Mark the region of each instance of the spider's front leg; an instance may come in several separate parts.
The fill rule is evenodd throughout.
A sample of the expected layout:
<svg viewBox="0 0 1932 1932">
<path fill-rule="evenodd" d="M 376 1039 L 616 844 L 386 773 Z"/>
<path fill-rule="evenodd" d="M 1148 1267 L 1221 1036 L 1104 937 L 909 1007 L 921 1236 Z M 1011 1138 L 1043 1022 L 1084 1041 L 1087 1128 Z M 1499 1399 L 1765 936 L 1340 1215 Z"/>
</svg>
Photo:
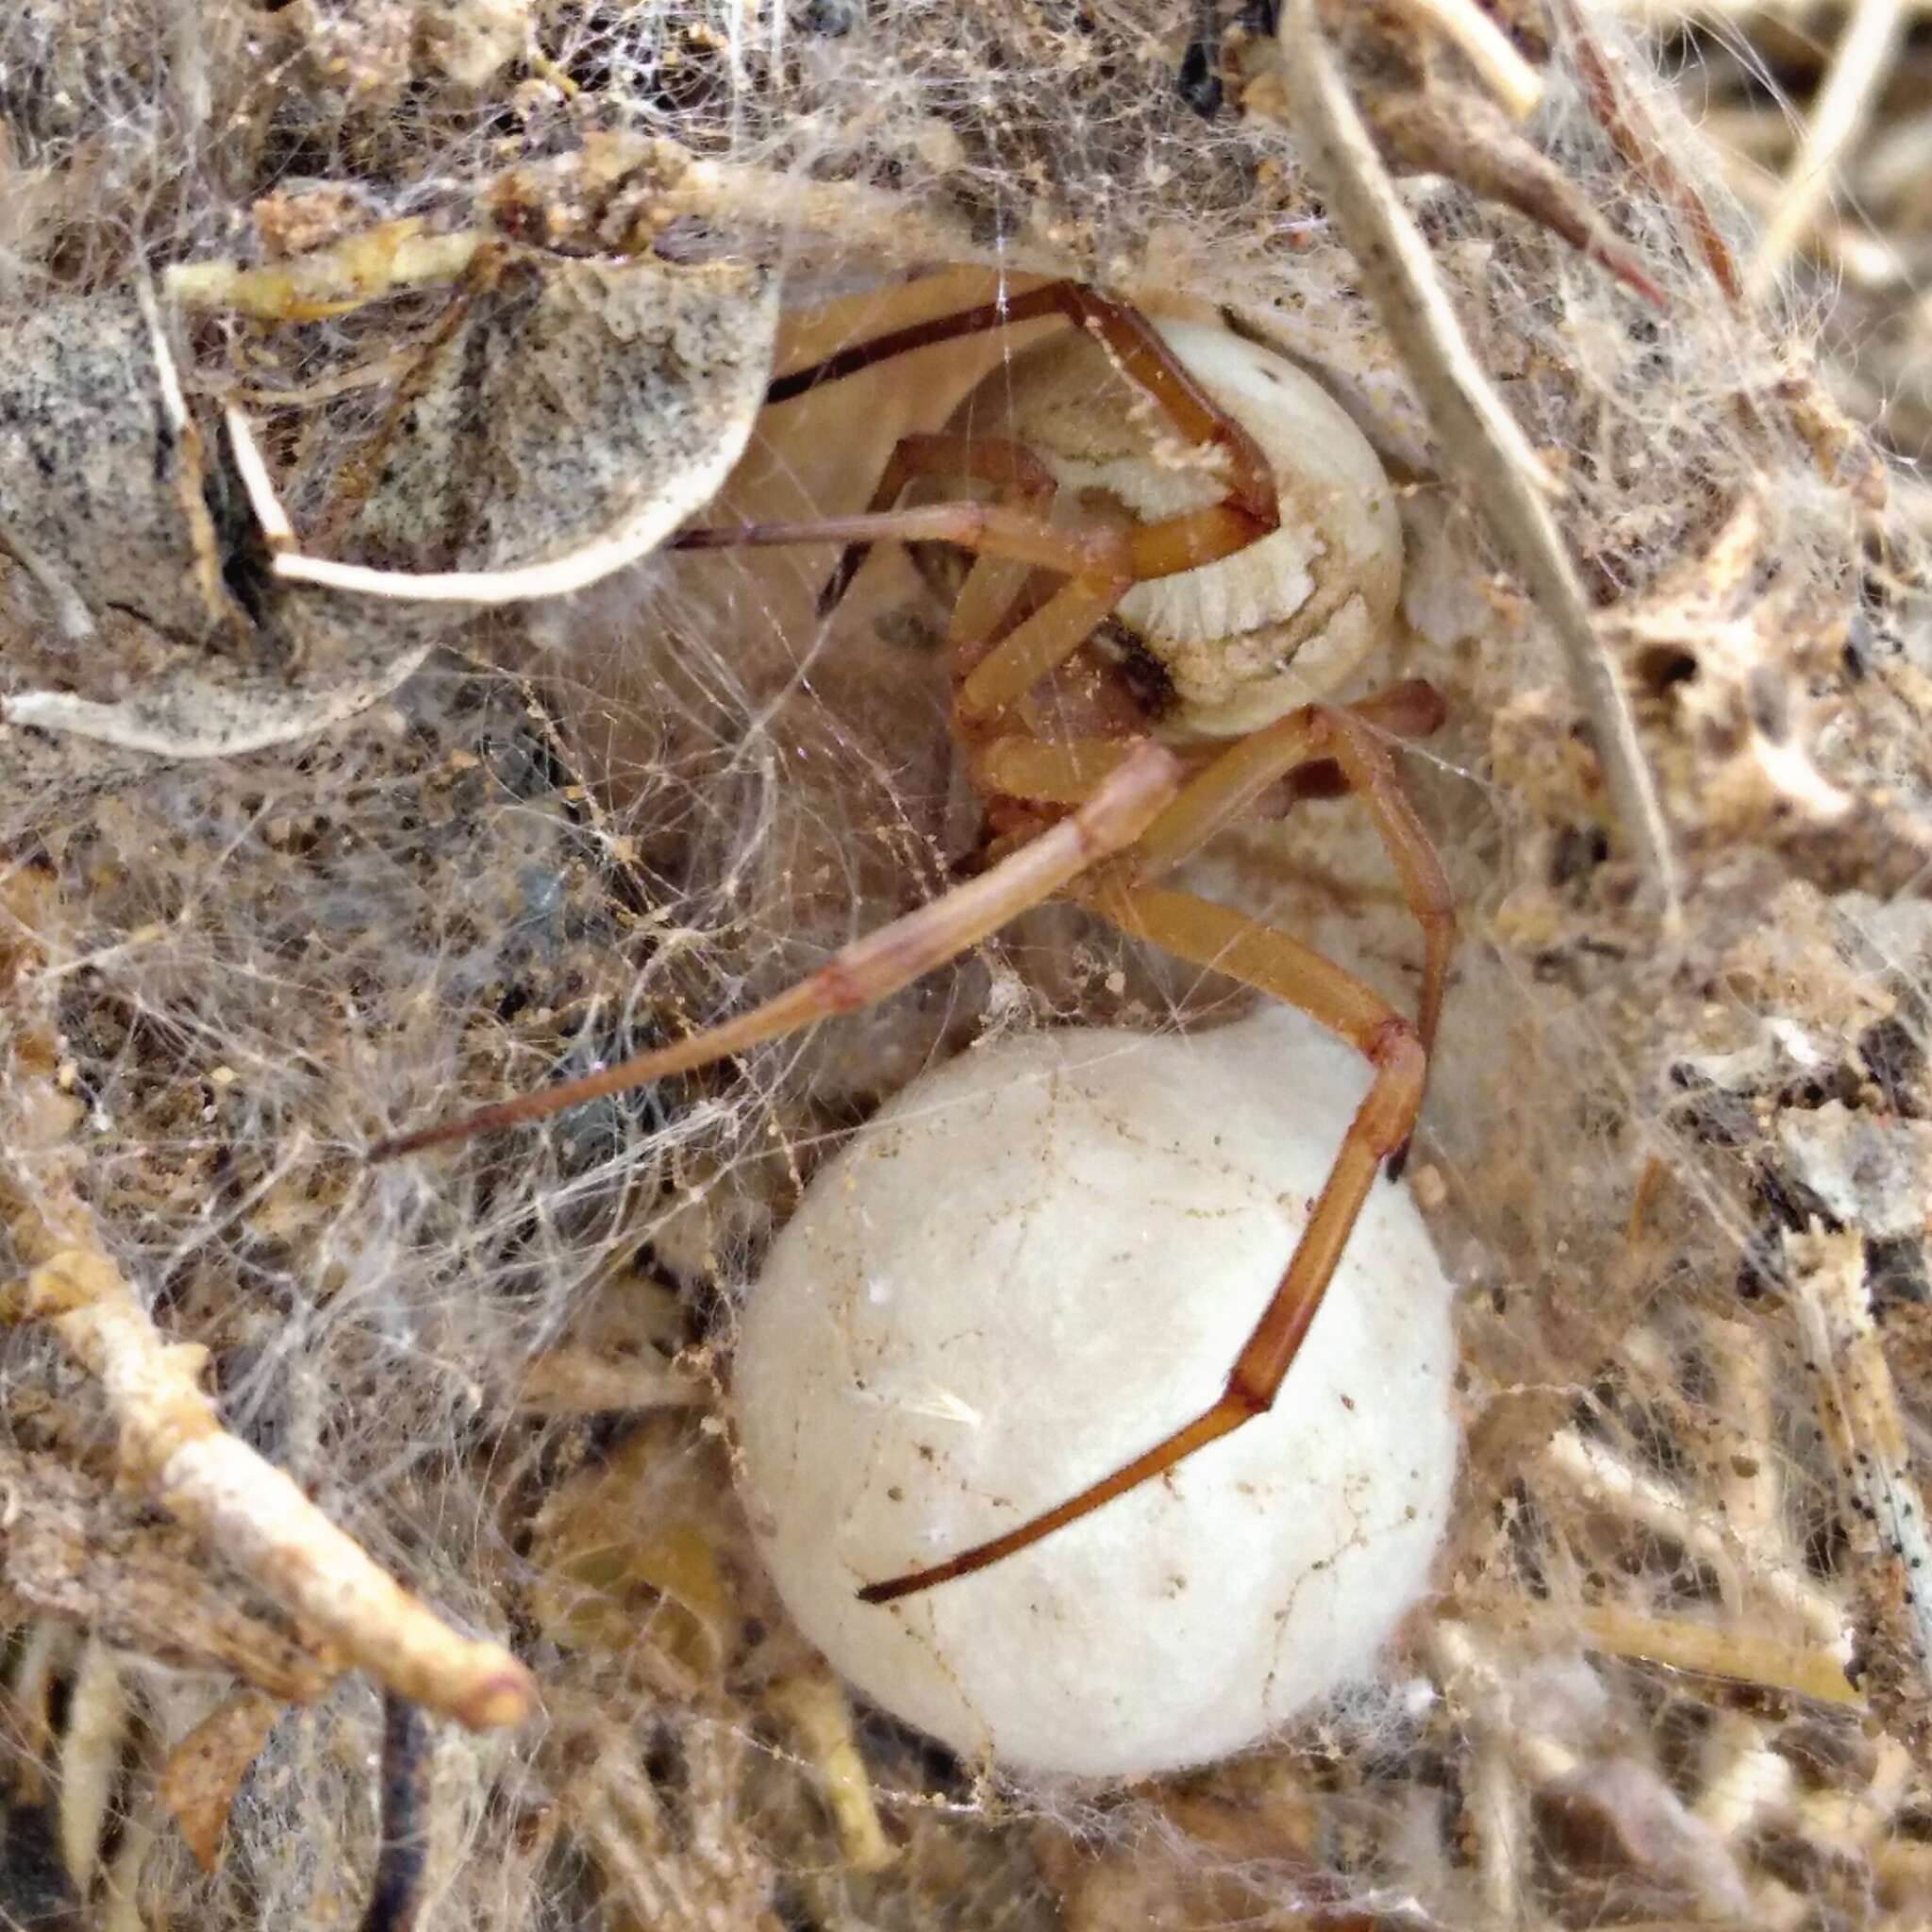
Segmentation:
<svg viewBox="0 0 1932 1932">
<path fill-rule="evenodd" d="M 1105 858 L 1128 847 L 1175 800 L 1183 769 L 1172 753 L 1148 741 L 1132 749 L 1080 808 L 1012 851 L 979 876 L 841 949 L 822 968 L 751 1011 L 668 1047 L 642 1054 L 585 1078 L 538 1091 L 456 1119 L 380 1141 L 368 1158 L 379 1160 L 547 1116 L 604 1096 L 704 1066 L 803 1027 L 870 1006 L 967 950 Z"/>
</svg>

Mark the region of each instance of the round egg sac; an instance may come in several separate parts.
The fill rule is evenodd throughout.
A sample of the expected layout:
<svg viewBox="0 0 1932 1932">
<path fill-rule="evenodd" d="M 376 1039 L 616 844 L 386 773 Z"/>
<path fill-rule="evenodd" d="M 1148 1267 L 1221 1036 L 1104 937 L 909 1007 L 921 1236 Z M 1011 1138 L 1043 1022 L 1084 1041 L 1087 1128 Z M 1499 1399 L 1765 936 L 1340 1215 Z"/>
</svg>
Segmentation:
<svg viewBox="0 0 1932 1932">
<path fill-rule="evenodd" d="M 742 1492 L 769 1570 L 801 1628 L 861 1692 L 963 1754 L 1023 1773 L 1122 1778 L 1202 1762 L 1239 1749 L 1374 1670 L 1394 1626 L 1424 1594 L 1449 1511 L 1457 1461 L 1449 1286 L 1407 1189 L 1378 1178 L 1325 1299 L 1272 1408 L 1150 1481 L 1001 1561 L 886 1605 L 862 1604 L 859 1589 L 935 1563 L 1061 1503 L 1210 1407 L 1275 1288 L 1370 1074 L 1360 1058 L 1293 1010 L 1274 1008 L 1214 1033 L 1151 1037 L 1105 1028 L 1040 1033 L 971 1052 L 907 1088 L 819 1174 L 773 1251 L 746 1311 L 733 1380 Z"/>
</svg>

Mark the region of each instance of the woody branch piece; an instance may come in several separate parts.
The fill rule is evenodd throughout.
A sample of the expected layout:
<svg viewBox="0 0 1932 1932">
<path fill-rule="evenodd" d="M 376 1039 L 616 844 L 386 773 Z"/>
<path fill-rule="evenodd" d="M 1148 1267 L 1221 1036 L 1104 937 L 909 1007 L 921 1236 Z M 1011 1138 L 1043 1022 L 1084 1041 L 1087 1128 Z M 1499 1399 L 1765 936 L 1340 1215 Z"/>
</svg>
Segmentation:
<svg viewBox="0 0 1932 1932">
<path fill-rule="evenodd" d="M 74 1360 L 101 1381 L 120 1424 L 120 1459 L 126 1477 L 288 1610 L 322 1633 L 344 1658 L 367 1669 L 391 1690 L 475 1728 L 518 1724 L 536 1709 L 536 1689 L 527 1670 L 498 1643 L 463 1637 L 390 1577 L 286 1475 L 225 1429 L 198 1383 L 207 1354 L 198 1344 L 169 1343 L 153 1323 L 125 1278 L 93 1238 L 87 1212 L 71 1200 L 49 1212 L 16 1201 L 15 1237 L 29 1273 L 0 1290 L 0 1320 L 43 1322 Z"/>
<path fill-rule="evenodd" d="M 1328 204 L 1374 305 L 1427 410 L 1439 443 L 1455 460 L 1473 499 L 1482 504 L 1559 642 L 1571 679 L 1591 722 L 1612 797 L 1668 931 L 1681 928 L 1681 908 L 1669 831 L 1643 756 L 1628 699 L 1593 627 L 1588 601 L 1549 507 L 1547 480 L 1518 425 L 1470 349 L 1416 225 L 1403 206 L 1328 50 L 1313 0 L 1291 0 L 1283 13 L 1279 74 L 1307 170 Z"/>
</svg>

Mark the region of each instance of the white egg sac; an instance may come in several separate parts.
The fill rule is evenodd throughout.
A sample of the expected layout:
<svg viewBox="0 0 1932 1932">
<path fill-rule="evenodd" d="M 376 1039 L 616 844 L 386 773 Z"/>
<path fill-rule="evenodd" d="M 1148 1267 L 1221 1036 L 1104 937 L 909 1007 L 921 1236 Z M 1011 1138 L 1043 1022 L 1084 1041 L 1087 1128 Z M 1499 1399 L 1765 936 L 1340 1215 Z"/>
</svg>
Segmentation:
<svg viewBox="0 0 1932 1932">
<path fill-rule="evenodd" d="M 1104 1029 L 1039 1034 L 971 1053 L 909 1086 L 820 1174 L 774 1248 L 745 1316 L 734 1381 L 742 1491 L 767 1564 L 800 1627 L 864 1694 L 964 1754 L 1023 1771 L 1119 1778 L 1205 1761 L 1241 1748 L 1374 1668 L 1395 1624 L 1424 1592 L 1450 1507 L 1457 1456 L 1449 1285 L 1406 1189 L 1378 1180 L 1319 1315 L 1273 1409 L 1153 1481 L 998 1564 L 885 1606 L 862 1605 L 858 1589 L 934 1563 L 1059 1503 L 1210 1406 L 1278 1281 L 1370 1074 L 1360 1058 L 1293 1011 L 1280 1008 L 1208 1035 L 1149 1037 Z"/>
</svg>

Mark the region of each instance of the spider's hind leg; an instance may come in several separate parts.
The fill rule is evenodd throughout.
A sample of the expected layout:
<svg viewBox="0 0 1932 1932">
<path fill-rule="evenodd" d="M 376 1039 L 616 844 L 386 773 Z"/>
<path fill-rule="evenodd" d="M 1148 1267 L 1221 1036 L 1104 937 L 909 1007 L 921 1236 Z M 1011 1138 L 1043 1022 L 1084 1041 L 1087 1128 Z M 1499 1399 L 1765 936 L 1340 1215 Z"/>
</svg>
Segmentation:
<svg viewBox="0 0 1932 1932">
<path fill-rule="evenodd" d="M 1232 1367 L 1223 1393 L 1209 1407 L 1120 1469 L 1015 1528 L 932 1567 L 871 1586 L 858 1592 L 867 1603 L 889 1602 L 986 1567 L 1032 1544 L 1160 1474 L 1272 1407 L 1322 1302 L 1350 1234 L 1383 1162 L 1407 1142 L 1423 1095 L 1427 1058 L 1415 1027 L 1362 982 L 1286 934 L 1188 893 L 1136 883 L 1132 856 L 1097 872 L 1077 896 L 1124 930 L 1178 956 L 1241 979 L 1298 1008 L 1362 1051 L 1374 1072 L 1370 1090 L 1355 1115 L 1282 1277 Z"/>
<path fill-rule="evenodd" d="M 1272 1407 L 1318 1310 L 1378 1172 L 1400 1163 L 1418 1116 L 1454 939 L 1453 908 L 1440 862 L 1372 721 L 1422 735 L 1440 722 L 1441 703 L 1429 686 L 1397 687 L 1351 709 L 1308 706 L 1238 741 L 1199 771 L 1130 851 L 1074 884 L 1067 892 L 1130 935 L 1295 1007 L 1360 1051 L 1374 1072 L 1370 1089 L 1353 1119 L 1284 1273 L 1213 1406 L 1130 1462 L 1045 1512 L 939 1565 L 882 1582 L 859 1592 L 870 1603 L 891 1601 L 995 1563 L 1140 1486 Z M 1148 882 L 1177 866 L 1288 774 L 1331 760 L 1374 820 L 1425 937 L 1425 960 L 1420 1021 L 1412 1024 L 1359 978 L 1278 928 L 1191 894 Z M 991 768 L 1011 782 L 1033 758 L 1040 780 L 1077 789 L 1082 764 L 1104 770 L 1104 746 L 1057 745 L 1025 752 L 1025 740 L 989 746 Z"/>
</svg>

